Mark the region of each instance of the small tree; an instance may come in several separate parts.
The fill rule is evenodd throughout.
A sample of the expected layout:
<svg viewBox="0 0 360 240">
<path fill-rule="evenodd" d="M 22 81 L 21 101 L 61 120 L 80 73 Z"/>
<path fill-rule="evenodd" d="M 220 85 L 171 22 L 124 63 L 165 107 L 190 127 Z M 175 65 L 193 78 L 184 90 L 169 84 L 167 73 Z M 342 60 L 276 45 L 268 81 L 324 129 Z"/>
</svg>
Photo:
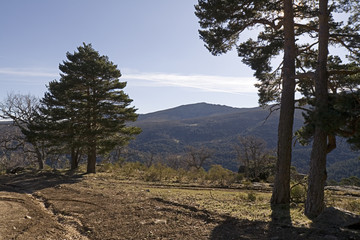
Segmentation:
<svg viewBox="0 0 360 240">
<path fill-rule="evenodd" d="M 194 168 L 197 170 L 199 170 L 204 167 L 204 165 L 212 156 L 213 155 L 213 151 L 207 148 L 203 147 L 197 148 L 190 146 L 188 146 L 187 149 L 187 155 L 185 158 L 185 163 L 188 169 Z"/>
<path fill-rule="evenodd" d="M 245 176 L 246 177 L 253 180 L 266 180 L 269 175 L 270 175 L 275 163 L 275 159 L 274 155 L 272 151 L 266 148 L 266 143 L 263 139 L 252 136 L 240 136 L 239 139 L 239 144 L 234 147 L 237 153 L 237 157 L 240 164 L 239 173 L 242 167 L 244 168 Z"/>
<path fill-rule="evenodd" d="M 32 130 L 32 126 L 36 123 L 39 112 L 39 105 L 40 107 L 39 99 L 31 95 L 9 94 L 4 102 L 0 104 L 1 116 L 3 118 L 12 120 L 14 126 L 18 127 L 21 131 L 22 135 L 17 134 L 12 136 L 12 140 L 16 141 L 19 148 L 20 146 L 26 152 L 34 154 L 36 157 L 39 169 L 43 169 L 44 165 L 48 152 L 44 139 L 39 139 L 37 134 Z"/>
<path fill-rule="evenodd" d="M 76 49 L 79 51 L 72 53 L 67 53 L 67 60 L 58 66 L 61 72 L 59 81 L 55 80 L 49 83 L 48 91 L 42 101 L 44 106 L 41 110 L 42 114 L 46 117 L 45 129 L 50 139 L 58 139 L 62 136 L 62 142 L 56 141 L 52 141 L 53 145 L 58 146 L 70 152 L 72 156 L 79 154 L 81 150 L 87 153 L 87 173 L 95 173 L 95 167 L 97 158 L 97 154 L 107 154 L 117 146 L 122 145 L 126 145 L 133 136 L 140 133 L 140 128 L 125 125 L 129 121 L 135 121 L 137 118 L 136 109 L 129 106 L 132 101 L 122 89 L 126 87 L 126 82 L 119 82 L 121 75 L 116 65 L 109 61 L 108 56 L 102 56 L 92 48 L 91 44 L 84 44 Z"/>
</svg>

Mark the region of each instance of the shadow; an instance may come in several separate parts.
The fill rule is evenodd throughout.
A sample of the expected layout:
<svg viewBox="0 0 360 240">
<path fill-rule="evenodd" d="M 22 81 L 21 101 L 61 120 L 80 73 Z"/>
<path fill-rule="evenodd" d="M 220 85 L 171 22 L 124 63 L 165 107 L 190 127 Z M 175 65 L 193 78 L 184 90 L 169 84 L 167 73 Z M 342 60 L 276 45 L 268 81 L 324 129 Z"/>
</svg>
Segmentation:
<svg viewBox="0 0 360 240">
<path fill-rule="evenodd" d="M 360 215 L 356 215 L 356 214 L 339 209 L 332 207 L 328 207 L 316 218 L 312 222 L 311 227 L 318 230 L 318 231 L 325 232 L 328 234 L 337 236 L 340 235 L 343 237 L 340 239 L 360 239 Z"/>
<path fill-rule="evenodd" d="M 290 212 L 290 206 L 287 204 L 280 204 L 276 205 L 272 205 L 271 208 L 272 211 L 271 216 L 271 221 L 270 225 L 276 226 L 291 227 L 292 227 L 292 222 Z"/>
<path fill-rule="evenodd" d="M 220 214 L 196 208 L 185 204 L 173 202 L 159 198 L 152 199 L 166 206 L 159 210 L 173 213 L 191 216 L 193 218 L 200 219 L 206 223 L 214 226 L 208 239 L 213 240 L 234 240 L 257 239 L 284 240 L 329 239 L 331 240 L 360 239 L 360 216 L 338 210 L 327 210 L 312 223 L 311 226 L 295 227 L 292 223 L 289 205 L 280 205 L 272 206 L 271 221 L 254 221 L 246 219 L 241 219 L 224 214 Z M 335 218 L 339 220 L 332 220 Z"/>
<path fill-rule="evenodd" d="M 265 239 L 269 239 L 267 235 L 267 223 L 265 222 L 258 221 L 240 220 L 236 218 L 231 217 L 227 217 L 226 219 L 213 229 L 210 239 L 213 240 L 222 240 L 227 239 L 231 240 L 260 239 L 258 240 Z"/>
<path fill-rule="evenodd" d="M 291 235 L 292 231 L 296 236 L 294 229 L 295 229 L 292 224 L 291 216 L 290 212 L 290 208 L 289 204 L 279 204 L 275 205 L 271 205 L 271 221 L 269 224 L 269 234 L 268 232 L 269 237 L 272 237 L 278 239 L 286 239 L 290 237 L 296 239 L 298 237 L 292 236 Z"/>
<path fill-rule="evenodd" d="M 73 175 L 70 171 L 66 174 L 60 174 L 59 172 L 37 171 L 26 171 L 16 174 L 12 174 L 0 175 L 0 191 L 14 192 L 21 193 L 27 193 L 31 194 L 37 191 L 42 189 L 51 187 L 55 187 L 61 184 L 73 184 L 78 182 L 82 180 L 82 175 Z"/>
<path fill-rule="evenodd" d="M 191 212 L 191 217 L 205 221 L 207 223 L 213 223 L 217 221 L 216 219 L 211 216 L 214 215 L 210 212 L 206 210 L 199 210 L 198 208 L 191 206 L 178 203 L 165 200 L 161 198 L 153 198 L 153 200 L 163 204 L 168 205 L 179 208 L 181 208 L 190 212 Z M 177 210 L 170 208 L 163 208 L 162 211 L 169 212 L 174 212 L 178 214 L 188 215 L 187 213 L 179 210 Z"/>
<path fill-rule="evenodd" d="M 196 207 L 174 202 L 169 201 L 161 198 L 153 198 L 153 200 L 168 206 L 160 209 L 162 211 L 185 215 L 204 221 L 206 225 L 207 224 L 216 225 L 211 232 L 209 239 L 211 240 L 215 240 L 256 239 L 268 239 L 265 233 L 263 232 L 267 230 L 268 223 L 259 221 L 240 220 L 236 218 L 224 214 L 220 214 L 196 208 Z"/>
</svg>

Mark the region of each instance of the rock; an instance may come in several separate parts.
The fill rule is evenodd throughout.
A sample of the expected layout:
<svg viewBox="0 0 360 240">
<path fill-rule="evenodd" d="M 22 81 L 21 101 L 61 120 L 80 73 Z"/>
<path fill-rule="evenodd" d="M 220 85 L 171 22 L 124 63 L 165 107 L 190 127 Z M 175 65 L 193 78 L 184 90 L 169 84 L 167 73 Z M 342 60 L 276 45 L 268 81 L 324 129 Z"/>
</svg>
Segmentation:
<svg viewBox="0 0 360 240">
<path fill-rule="evenodd" d="M 314 218 L 314 224 L 323 227 L 343 227 L 347 228 L 350 226 L 356 225 L 360 223 L 360 216 L 344 210 L 338 209 L 333 207 L 329 207 L 324 210 L 315 220 Z"/>
<path fill-rule="evenodd" d="M 27 216 L 26 214 L 25 219 L 32 219 L 32 217 L 28 215 Z"/>
<path fill-rule="evenodd" d="M 155 219 L 154 222 L 154 224 L 167 224 L 167 220 L 163 219 Z"/>
</svg>

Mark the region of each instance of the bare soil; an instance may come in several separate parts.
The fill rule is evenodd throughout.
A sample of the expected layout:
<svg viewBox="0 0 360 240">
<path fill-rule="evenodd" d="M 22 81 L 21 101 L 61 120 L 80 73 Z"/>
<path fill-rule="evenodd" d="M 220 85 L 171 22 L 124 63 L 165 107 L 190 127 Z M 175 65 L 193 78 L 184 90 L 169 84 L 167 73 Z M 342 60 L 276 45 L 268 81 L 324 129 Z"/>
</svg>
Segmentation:
<svg viewBox="0 0 360 240">
<path fill-rule="evenodd" d="M 24 173 L 0 176 L 0 239 L 17 239 L 21 240 L 36 239 L 102 239 L 208 239 L 303 239 L 360 239 L 360 232 L 356 229 L 350 229 L 343 226 L 331 226 L 327 224 L 315 223 L 308 226 L 293 226 L 282 210 L 274 209 L 269 221 L 235 217 L 230 214 L 204 207 L 193 201 L 187 201 L 174 197 L 167 197 L 163 194 L 181 186 L 156 186 L 146 183 L 127 182 L 103 175 L 70 175 L 48 172 L 26 172 Z M 223 189 L 222 191 L 235 191 L 232 189 Z M 161 195 L 156 189 L 161 189 Z M 193 188 L 195 196 L 197 190 Z"/>
</svg>

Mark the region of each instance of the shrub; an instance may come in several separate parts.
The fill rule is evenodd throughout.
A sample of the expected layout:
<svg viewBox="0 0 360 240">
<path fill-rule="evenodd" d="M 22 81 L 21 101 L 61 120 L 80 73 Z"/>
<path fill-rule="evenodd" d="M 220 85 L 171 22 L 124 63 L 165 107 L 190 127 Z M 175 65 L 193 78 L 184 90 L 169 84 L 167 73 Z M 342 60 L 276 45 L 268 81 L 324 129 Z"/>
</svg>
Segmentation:
<svg viewBox="0 0 360 240">
<path fill-rule="evenodd" d="M 290 193 L 291 201 L 295 203 L 304 203 L 306 198 L 306 187 L 304 185 L 300 184 L 297 184 L 293 186 L 292 185 Z"/>
<path fill-rule="evenodd" d="M 178 168 L 180 169 L 177 169 L 175 173 L 174 182 L 176 182 L 180 183 L 184 181 L 186 177 L 187 173 L 188 172 L 184 169 L 182 168 Z"/>
<path fill-rule="evenodd" d="M 155 181 L 170 180 L 176 177 L 176 170 L 173 169 L 161 163 L 156 163 L 156 164 L 151 166 L 145 171 L 144 176 L 144 180 L 147 181 Z"/>
<path fill-rule="evenodd" d="M 251 202 L 255 202 L 256 200 L 256 194 L 252 192 L 249 192 L 247 195 L 247 200 Z"/>
<path fill-rule="evenodd" d="M 198 169 L 196 168 L 192 168 L 188 171 L 187 175 L 188 181 L 197 182 L 203 182 L 205 180 L 207 172 L 202 168 Z"/>
<path fill-rule="evenodd" d="M 237 175 L 231 171 L 222 167 L 221 165 L 212 165 L 207 174 L 206 179 L 211 181 L 214 182 L 219 182 L 222 186 L 233 183 L 235 180 L 235 176 Z"/>
<path fill-rule="evenodd" d="M 359 178 L 355 176 L 350 176 L 352 177 L 346 178 L 341 179 L 340 184 L 341 185 L 345 185 L 356 186 L 360 187 L 360 178 Z"/>
<path fill-rule="evenodd" d="M 120 173 L 126 177 L 128 179 L 132 177 L 137 177 L 138 174 L 139 176 L 139 172 L 141 172 L 145 170 L 145 169 L 144 165 L 139 162 L 128 162 L 124 163 L 120 170 Z"/>
</svg>

